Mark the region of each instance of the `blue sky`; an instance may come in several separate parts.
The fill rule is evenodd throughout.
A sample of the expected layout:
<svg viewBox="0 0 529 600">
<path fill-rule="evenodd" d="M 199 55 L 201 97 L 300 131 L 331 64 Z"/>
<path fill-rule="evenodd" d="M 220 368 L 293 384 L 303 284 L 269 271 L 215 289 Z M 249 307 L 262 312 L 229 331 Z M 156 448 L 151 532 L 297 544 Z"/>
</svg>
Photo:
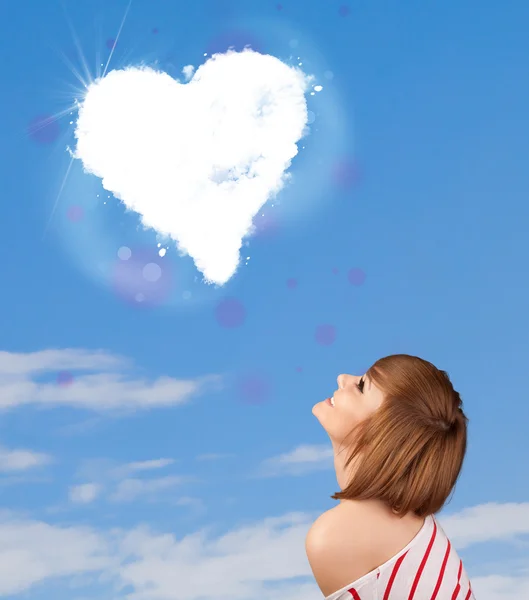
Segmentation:
<svg viewBox="0 0 529 600">
<path fill-rule="evenodd" d="M 175 284 L 162 304 L 147 308 L 123 300 L 100 271 L 123 247 L 155 249 L 155 237 L 104 193 L 98 181 L 74 166 L 58 198 L 69 160 L 65 147 L 73 141 L 68 112 L 44 141 L 28 127 L 37 116 L 60 113 L 70 106 L 77 80 L 61 54 L 79 67 L 74 41 L 76 36 L 92 73 L 109 58 L 108 40 L 116 38 L 128 1 L 27 2 L 4 5 L 0 41 L 4 57 L 0 173 L 3 212 L 0 222 L 3 285 L 0 297 L 1 519 L 0 597 L 80 600 L 307 599 L 320 598 L 304 558 L 303 539 L 312 518 L 334 504 L 329 496 L 336 491 L 327 438 L 310 412 L 313 404 L 330 395 L 340 372 L 362 373 L 377 357 L 399 352 L 419 355 L 448 371 L 471 419 L 468 457 L 456 493 L 440 519 L 463 558 L 479 600 L 529 598 L 529 486 L 523 471 L 529 453 L 527 387 L 528 226 L 529 86 L 528 4 L 514 0 L 505 8 L 494 2 L 361 3 L 319 2 L 206 2 L 174 3 L 133 0 L 109 68 L 147 62 L 177 76 L 186 64 L 198 66 L 207 50 L 248 43 L 287 62 L 298 56 L 325 87 L 321 96 L 307 100 L 315 122 L 291 168 L 292 179 L 267 214 L 274 224 L 247 242 L 249 260 L 222 289 L 204 285 L 191 262 L 170 249 L 165 259 Z M 228 298 L 238 302 L 245 317 L 237 327 L 226 327 L 216 319 L 218 304 Z M 320 345 L 315 333 L 322 324 L 334 327 L 334 343 Z M 365 273 L 363 284 L 348 281 L 351 268 Z M 82 219 L 72 218 L 71 207 L 82 206 Z M 345 164 L 346 181 L 335 176 Z M 61 372 L 73 381 L 60 386 Z"/>
</svg>

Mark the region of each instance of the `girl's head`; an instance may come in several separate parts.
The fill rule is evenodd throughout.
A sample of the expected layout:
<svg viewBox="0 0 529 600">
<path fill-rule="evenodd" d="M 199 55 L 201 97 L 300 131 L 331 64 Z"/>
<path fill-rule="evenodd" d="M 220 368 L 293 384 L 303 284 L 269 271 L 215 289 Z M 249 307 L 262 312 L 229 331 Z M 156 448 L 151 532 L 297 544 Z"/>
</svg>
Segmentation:
<svg viewBox="0 0 529 600">
<path fill-rule="evenodd" d="M 382 500 L 398 514 L 403 515 L 411 511 L 420 516 L 438 513 L 450 495 L 460 474 L 466 450 L 468 420 L 463 411 L 460 396 L 454 389 L 447 374 L 425 360 L 407 355 L 393 355 L 378 360 L 364 376 L 340 375 L 337 380 L 338 388 L 332 398 L 314 405 L 313 412 L 330 437 L 337 452 L 348 452 L 345 464 L 350 470 L 351 477 L 344 489 L 334 495 L 333 499 Z"/>
</svg>

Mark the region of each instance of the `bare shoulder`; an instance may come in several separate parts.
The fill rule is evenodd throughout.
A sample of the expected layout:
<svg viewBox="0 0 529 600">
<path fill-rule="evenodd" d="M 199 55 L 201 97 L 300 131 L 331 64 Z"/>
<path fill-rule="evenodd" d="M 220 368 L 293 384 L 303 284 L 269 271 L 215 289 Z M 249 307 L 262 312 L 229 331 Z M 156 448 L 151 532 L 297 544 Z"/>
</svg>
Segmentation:
<svg viewBox="0 0 529 600">
<path fill-rule="evenodd" d="M 314 522 L 309 531 L 306 540 L 306 553 L 315 578 L 323 594 L 327 596 L 344 587 L 373 570 L 377 565 L 372 553 L 370 540 L 373 538 L 372 521 L 367 510 L 361 505 L 353 502 L 344 502 L 324 513 Z"/>
</svg>

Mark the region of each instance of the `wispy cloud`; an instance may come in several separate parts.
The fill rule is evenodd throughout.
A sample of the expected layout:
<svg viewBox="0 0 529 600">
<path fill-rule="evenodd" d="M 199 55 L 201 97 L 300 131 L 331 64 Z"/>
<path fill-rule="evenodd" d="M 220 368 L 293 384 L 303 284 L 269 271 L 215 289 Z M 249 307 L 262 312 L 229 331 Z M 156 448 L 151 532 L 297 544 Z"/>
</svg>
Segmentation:
<svg viewBox="0 0 529 600">
<path fill-rule="evenodd" d="M 96 351 L 89 351 L 82 349 L 48 349 L 40 351 L 25 353 L 13 353 L 5 351 L 0 351 L 0 375 L 15 376 L 30 376 L 42 373 L 64 370 L 105 370 L 122 367 L 128 363 L 123 357 L 119 357 L 100 350 Z"/>
<path fill-rule="evenodd" d="M 10 597 L 30 589 L 37 584 L 61 578 L 67 580 L 84 574 L 84 582 L 104 581 L 124 591 L 114 595 L 117 600 L 145 600 L 150 597 L 159 600 L 259 600 L 265 597 L 271 600 L 321 600 L 321 594 L 312 579 L 304 551 L 304 538 L 315 515 L 293 513 L 248 524 L 216 537 L 204 529 L 180 538 L 166 532 L 156 532 L 146 527 L 110 531 L 79 527 L 64 527 L 18 517 L 10 512 L 0 515 L 0 550 L 2 557 L 0 568 L 0 595 Z M 524 534 L 529 511 L 529 503 L 478 506 L 439 519 L 446 532 L 456 521 L 466 533 L 466 546 L 483 541 L 484 535 L 489 541 L 506 539 L 505 534 L 494 521 L 502 510 L 508 513 L 515 508 L 521 526 L 515 530 L 510 524 L 507 539 Z M 529 593 L 529 569 L 523 568 L 514 573 L 470 573 L 476 597 L 482 600 L 519 600 Z M 477 517 L 480 521 L 479 531 L 475 526 Z"/>
<path fill-rule="evenodd" d="M 203 508 L 203 501 L 199 498 L 186 496 L 182 496 L 176 500 L 175 504 L 179 506 L 188 506 L 196 508 Z"/>
<path fill-rule="evenodd" d="M 84 461 L 79 468 L 77 474 L 80 479 L 92 479 L 104 482 L 111 482 L 116 480 L 125 478 L 138 473 L 153 471 L 159 471 L 175 464 L 175 459 L 166 457 L 142 460 L 123 463 L 118 463 L 112 460 L 104 458 L 89 459 Z"/>
<path fill-rule="evenodd" d="M 52 461 L 52 457 L 47 454 L 25 449 L 7 449 L 0 446 L 0 473 L 10 473 L 19 472 L 50 464 Z"/>
<path fill-rule="evenodd" d="M 160 458 L 141 461 L 135 461 L 119 465 L 104 459 L 87 461 L 79 470 L 77 477 L 86 481 L 81 484 L 70 488 L 70 501 L 77 503 L 90 503 L 97 497 L 103 496 L 112 502 L 130 502 L 141 499 L 148 500 L 160 500 L 165 498 L 162 493 L 183 484 L 194 480 L 193 478 L 175 475 L 146 478 L 143 474 L 168 468 L 174 464 L 175 460 L 171 458 Z"/>
<path fill-rule="evenodd" d="M 235 456 L 234 454 L 224 453 L 226 454 L 218 453 L 207 453 L 196 456 L 195 460 L 200 461 L 212 461 L 219 460 L 227 458 L 231 458 Z"/>
<path fill-rule="evenodd" d="M 112 502 L 131 502 L 141 497 L 152 500 L 155 496 L 159 500 L 158 494 L 190 481 L 190 479 L 185 477 L 168 475 L 170 476 L 149 479 L 129 478 L 121 481 L 116 485 L 115 489 L 111 494 L 109 498 Z"/>
<path fill-rule="evenodd" d="M 127 471 L 131 473 L 143 471 L 155 470 L 162 469 L 175 463 L 174 459 L 168 458 L 161 458 L 159 459 L 149 460 L 133 462 L 129 463 L 124 467 Z"/>
<path fill-rule="evenodd" d="M 294 476 L 300 476 L 318 470 L 330 469 L 333 465 L 333 452 L 330 445 L 300 445 L 291 451 L 265 460 L 261 464 L 256 475 L 258 477 L 273 477 L 289 475 Z"/>
<path fill-rule="evenodd" d="M 130 360 L 102 351 L 93 351 L 74 349 L 63 349 L 24 353 L 0 352 L 0 409 L 8 409 L 23 405 L 32 404 L 47 406 L 68 406 L 102 412 L 115 410 L 126 411 L 172 406 L 184 403 L 197 394 L 218 389 L 222 379 L 216 375 L 208 375 L 195 379 L 177 379 L 166 376 L 149 379 L 132 372 Z M 61 370 L 72 374 L 72 380 L 62 386 L 56 385 L 56 376 Z M 53 381 L 42 381 L 43 376 L 47 376 Z"/>
</svg>

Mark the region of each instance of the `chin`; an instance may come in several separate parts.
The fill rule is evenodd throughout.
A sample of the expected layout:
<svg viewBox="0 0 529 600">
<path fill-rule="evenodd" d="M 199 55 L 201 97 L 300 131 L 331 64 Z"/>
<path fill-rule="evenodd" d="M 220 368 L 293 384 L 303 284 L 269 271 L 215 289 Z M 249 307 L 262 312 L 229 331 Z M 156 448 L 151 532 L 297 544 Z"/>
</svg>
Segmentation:
<svg viewBox="0 0 529 600">
<path fill-rule="evenodd" d="M 318 418 L 319 421 L 319 415 L 321 414 L 322 410 L 323 407 L 321 406 L 322 402 L 317 402 L 312 408 L 312 414 Z"/>
<path fill-rule="evenodd" d="M 317 418 L 321 426 L 327 431 L 325 424 L 326 419 L 325 418 L 325 412 L 329 408 L 325 406 L 323 402 L 319 402 L 313 406 L 312 410 L 312 414 Z"/>
</svg>

